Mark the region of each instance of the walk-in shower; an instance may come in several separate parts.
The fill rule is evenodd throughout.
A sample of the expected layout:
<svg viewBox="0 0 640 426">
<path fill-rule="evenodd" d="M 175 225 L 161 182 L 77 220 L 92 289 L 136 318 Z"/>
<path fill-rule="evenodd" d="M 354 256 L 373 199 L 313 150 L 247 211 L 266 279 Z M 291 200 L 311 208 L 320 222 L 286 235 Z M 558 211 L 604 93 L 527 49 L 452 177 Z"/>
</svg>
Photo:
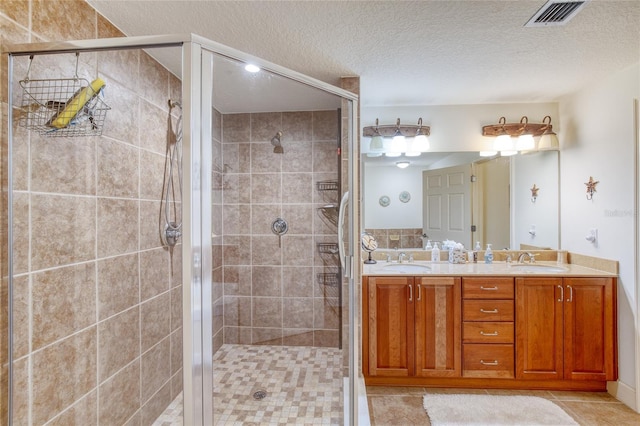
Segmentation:
<svg viewBox="0 0 640 426">
<path fill-rule="evenodd" d="M 18 76 L 28 69 L 29 56 L 35 56 L 30 78 L 55 79 L 63 68 L 73 71 L 79 55 L 78 76 L 89 81 L 104 80 L 104 100 L 110 108 L 101 135 L 50 139 L 24 127 L 9 125 L 9 280 L 5 284 L 9 298 L 9 395 L 4 416 L 15 424 L 73 423 L 122 424 L 132 421 L 148 424 L 174 410 L 186 425 L 223 424 L 234 416 L 236 422 L 280 421 L 285 418 L 325 419 L 328 423 L 353 423 L 356 369 L 356 294 L 351 267 L 341 268 L 338 253 L 338 228 L 344 226 L 349 261 L 357 234 L 349 230 L 358 218 L 352 210 L 343 224 L 335 220 L 342 195 L 353 183 L 356 97 L 350 93 L 260 60 L 261 71 L 247 78 L 241 65 L 250 57 L 196 36 L 162 36 L 9 46 L 9 119 L 13 124 L 24 109 L 17 100 Z M 273 235 L 272 224 L 278 217 L 287 223 L 287 231 Z M 171 63 L 185 64 L 185 68 L 171 69 Z"/>
</svg>

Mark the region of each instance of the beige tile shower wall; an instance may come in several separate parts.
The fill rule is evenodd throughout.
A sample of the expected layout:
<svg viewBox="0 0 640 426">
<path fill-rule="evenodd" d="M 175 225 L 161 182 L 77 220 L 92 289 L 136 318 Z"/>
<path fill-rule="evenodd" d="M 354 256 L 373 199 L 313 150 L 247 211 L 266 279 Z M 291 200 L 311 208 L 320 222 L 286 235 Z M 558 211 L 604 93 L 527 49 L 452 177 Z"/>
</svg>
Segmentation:
<svg viewBox="0 0 640 426">
<path fill-rule="evenodd" d="M 48 138 L 14 126 L 14 260 L 14 425 L 62 424 L 150 424 L 182 389 L 182 303 L 180 246 L 171 253 L 161 245 L 159 216 L 165 166 L 164 159 L 168 121 L 167 99 L 180 99 L 181 83 L 142 50 L 80 54 L 79 75 L 90 80 L 100 75 L 107 83 L 105 100 L 111 106 L 102 137 Z M 3 44 L 123 36 L 83 1 L 32 1 L 0 2 Z M 75 55 L 35 56 L 30 78 L 67 78 L 74 75 Z M 6 419 L 6 336 L 7 284 L 5 279 L 2 284 L 2 418 Z M 3 192 L 6 196 L 7 67 L 5 55 L 2 64 L 2 130 Z M 13 90 L 21 90 L 17 82 L 25 73 L 28 58 L 16 58 Z M 2 260 L 7 250 L 6 230 L 3 226 Z M 5 202 L 2 215 L 4 223 L 8 213 Z"/>
<path fill-rule="evenodd" d="M 340 309 L 339 285 L 336 279 L 338 260 L 337 254 L 320 254 L 317 247 L 320 242 L 337 242 L 337 208 L 319 209 L 327 204 L 339 202 L 339 191 L 317 191 L 317 181 L 338 180 L 338 110 L 223 115 L 222 120 L 223 219 L 224 343 L 325 346 L 337 347 L 339 343 Z M 288 221 L 289 230 L 280 240 L 271 230 L 271 224 L 277 217 Z M 281 130 L 284 154 L 274 154 L 270 140 Z M 318 280 L 326 275 L 329 286 Z"/>
</svg>

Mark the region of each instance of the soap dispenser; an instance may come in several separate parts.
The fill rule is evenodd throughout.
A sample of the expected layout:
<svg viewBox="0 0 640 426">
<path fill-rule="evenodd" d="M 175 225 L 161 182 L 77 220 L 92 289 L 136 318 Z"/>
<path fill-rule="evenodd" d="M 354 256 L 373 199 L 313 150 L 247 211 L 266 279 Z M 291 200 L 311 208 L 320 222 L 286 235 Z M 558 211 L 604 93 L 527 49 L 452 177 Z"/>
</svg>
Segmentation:
<svg viewBox="0 0 640 426">
<path fill-rule="evenodd" d="M 484 255 L 484 259 L 486 264 L 491 264 L 493 261 L 493 255 L 491 247 L 491 244 L 487 244 L 487 247 Z"/>
<path fill-rule="evenodd" d="M 432 250 L 431 257 L 431 261 L 434 262 L 439 262 L 440 260 L 440 251 L 438 247 L 438 243 L 436 241 Z"/>
<path fill-rule="evenodd" d="M 431 242 L 431 240 L 427 240 L 427 242 L 424 249 L 427 250 L 432 250 L 433 248 Z"/>
</svg>

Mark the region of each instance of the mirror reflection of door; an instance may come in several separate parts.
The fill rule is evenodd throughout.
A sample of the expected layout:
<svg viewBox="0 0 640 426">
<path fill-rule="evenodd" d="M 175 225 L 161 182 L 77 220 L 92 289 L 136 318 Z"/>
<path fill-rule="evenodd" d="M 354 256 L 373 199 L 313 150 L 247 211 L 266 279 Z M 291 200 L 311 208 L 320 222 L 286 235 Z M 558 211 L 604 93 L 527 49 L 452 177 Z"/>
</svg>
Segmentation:
<svg viewBox="0 0 640 426">
<path fill-rule="evenodd" d="M 471 176 L 472 172 L 471 163 L 459 166 L 423 171 L 423 232 L 429 240 L 436 241 L 453 240 L 463 244 L 467 248 L 472 248 L 471 217 Z"/>
<path fill-rule="evenodd" d="M 477 179 L 474 185 L 474 190 L 477 194 L 478 200 L 475 207 L 473 220 L 477 230 L 474 238 L 482 243 L 482 249 L 486 248 L 486 243 L 491 243 L 493 249 L 504 249 L 510 247 L 510 236 L 511 232 L 510 217 L 510 157 L 499 157 L 486 161 L 476 162 L 474 171 Z"/>
</svg>

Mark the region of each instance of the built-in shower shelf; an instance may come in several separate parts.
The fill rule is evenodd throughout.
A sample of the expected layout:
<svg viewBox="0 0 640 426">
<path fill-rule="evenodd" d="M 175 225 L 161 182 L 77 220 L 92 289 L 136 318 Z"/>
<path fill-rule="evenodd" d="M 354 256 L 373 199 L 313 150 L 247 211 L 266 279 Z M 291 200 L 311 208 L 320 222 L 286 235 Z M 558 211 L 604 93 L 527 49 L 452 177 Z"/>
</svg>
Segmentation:
<svg viewBox="0 0 640 426">
<path fill-rule="evenodd" d="M 338 181 L 330 180 L 326 181 L 318 181 L 317 183 L 317 187 L 318 191 L 336 191 L 340 188 L 339 187 Z"/>
<path fill-rule="evenodd" d="M 340 283 L 340 274 L 338 273 L 319 273 L 318 272 L 317 277 L 318 284 L 328 286 L 334 287 L 338 287 Z"/>
<path fill-rule="evenodd" d="M 317 246 L 319 253 L 324 254 L 337 254 L 338 252 L 338 244 L 336 243 L 318 243 Z"/>
</svg>

